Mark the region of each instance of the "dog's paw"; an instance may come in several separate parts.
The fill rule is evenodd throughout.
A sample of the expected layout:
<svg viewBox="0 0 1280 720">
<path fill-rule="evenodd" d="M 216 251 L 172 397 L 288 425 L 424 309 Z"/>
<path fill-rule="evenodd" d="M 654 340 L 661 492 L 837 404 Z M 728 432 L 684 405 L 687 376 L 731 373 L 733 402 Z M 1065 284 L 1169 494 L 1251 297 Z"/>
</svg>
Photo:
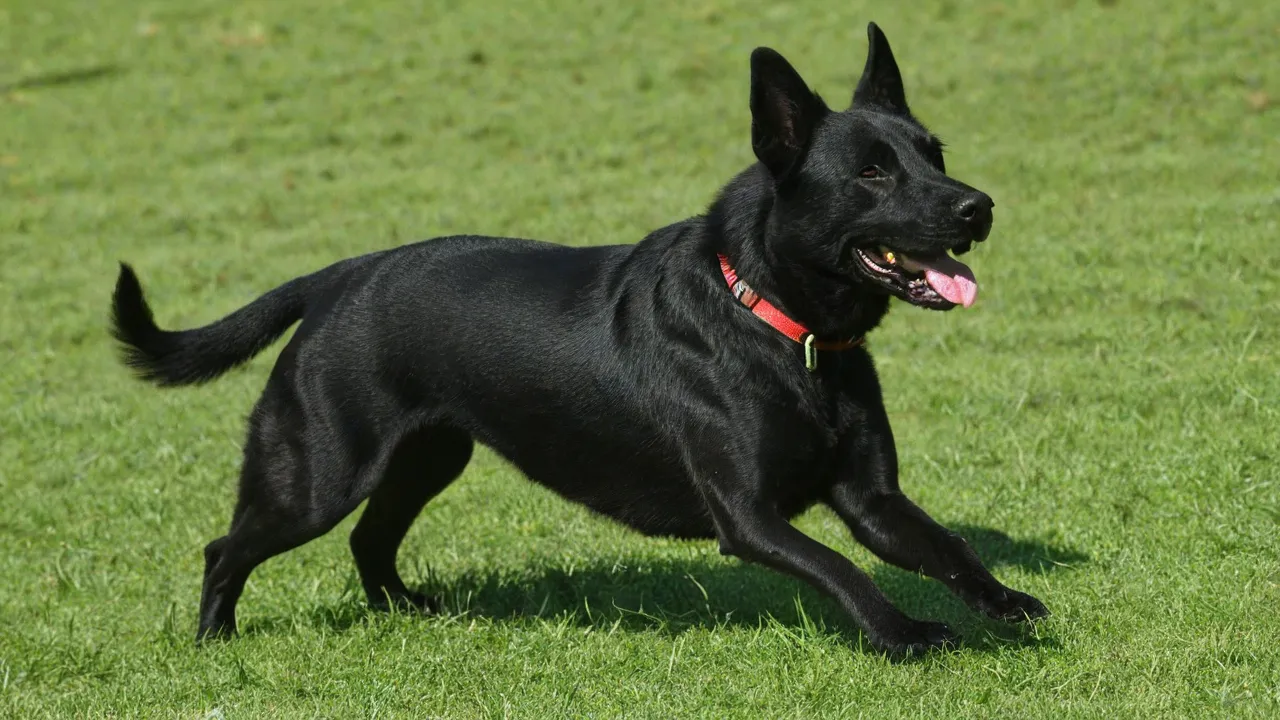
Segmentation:
<svg viewBox="0 0 1280 720">
<path fill-rule="evenodd" d="M 375 598 L 371 598 L 369 605 L 374 609 L 380 611 L 389 611 L 393 609 L 403 611 L 418 612 L 426 614 L 436 614 L 439 609 L 436 599 L 423 593 L 414 591 L 405 591 L 396 593 L 385 593 Z"/>
<path fill-rule="evenodd" d="M 1029 622 L 1048 616 L 1050 613 L 1043 603 L 1029 594 L 1002 587 L 977 597 L 970 603 L 974 608 L 991 618 L 1007 622 Z"/>
<path fill-rule="evenodd" d="M 908 619 L 891 632 L 879 634 L 871 637 L 871 643 L 878 650 L 896 659 L 904 659 L 920 656 L 930 651 L 954 648 L 959 645 L 959 639 L 951 629 L 944 623 L 932 621 L 920 621 Z"/>
</svg>

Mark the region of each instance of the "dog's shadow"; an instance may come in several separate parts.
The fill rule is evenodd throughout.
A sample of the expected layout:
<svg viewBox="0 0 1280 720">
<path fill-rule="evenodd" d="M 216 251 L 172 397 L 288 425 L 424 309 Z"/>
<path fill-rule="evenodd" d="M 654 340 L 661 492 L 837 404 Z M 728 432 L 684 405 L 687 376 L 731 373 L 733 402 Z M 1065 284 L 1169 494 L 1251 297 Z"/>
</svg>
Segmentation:
<svg viewBox="0 0 1280 720">
<path fill-rule="evenodd" d="M 855 645 L 861 633 L 836 603 L 795 579 L 758 567 L 712 555 L 685 560 L 660 559 L 602 564 L 572 569 L 536 566 L 514 573 L 462 575 L 444 580 L 430 580 L 419 589 L 438 600 L 442 617 L 457 619 L 481 617 L 497 622 L 554 621 L 607 632 L 627 631 L 678 634 L 693 628 L 776 625 L 794 630 L 838 634 Z M 875 582 L 895 604 L 914 617 L 945 620 L 964 635 L 966 646 L 982 649 L 1010 643 L 1045 644 L 1053 641 L 1022 628 L 980 619 L 937 582 L 878 563 L 870 571 Z M 959 524 L 953 528 L 967 539 L 992 571 L 1013 566 L 1040 575 L 1087 562 L 1085 553 L 1033 540 L 1016 540 L 996 530 Z M 341 603 L 315 608 L 310 622 L 341 632 L 370 618 L 354 586 Z M 248 632 L 269 632 L 284 619 L 256 621 Z"/>
</svg>

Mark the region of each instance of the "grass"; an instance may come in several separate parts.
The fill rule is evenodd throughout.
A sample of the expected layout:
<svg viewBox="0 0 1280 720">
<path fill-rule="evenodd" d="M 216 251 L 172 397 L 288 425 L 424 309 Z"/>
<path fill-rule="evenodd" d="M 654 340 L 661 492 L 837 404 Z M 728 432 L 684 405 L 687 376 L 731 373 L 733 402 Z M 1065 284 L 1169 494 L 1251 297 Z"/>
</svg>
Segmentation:
<svg viewBox="0 0 1280 720">
<path fill-rule="evenodd" d="M 969 3 L 544 2 L 162 2 L 10 0 L 0 11 L 0 438 L 0 717 L 309 717 L 1101 717 L 1276 716 L 1280 711 L 1280 373 L 1280 74 L 1280 3 L 1163 3 L 1150 0 Z M 444 595 L 446 612 L 434 618 L 366 613 L 345 543 L 352 523 L 259 569 L 241 604 L 242 638 L 197 651 L 192 645 L 204 543 L 223 532 L 231 510 L 244 417 L 268 374 L 272 352 L 209 388 L 162 393 L 136 383 L 115 363 L 104 325 L 117 259 L 135 263 L 165 326 L 191 326 L 218 317 L 286 279 L 350 255 L 455 231 L 530 236 L 576 244 L 624 242 L 701 210 L 721 183 L 748 162 L 747 53 L 759 43 L 779 48 L 833 104 L 844 102 L 860 69 L 868 19 L 890 34 L 918 114 L 951 144 L 950 171 L 997 198 L 995 234 L 971 259 L 984 293 L 973 310 L 934 315 L 899 305 L 873 340 L 900 449 L 905 489 L 938 518 L 966 533 L 1004 581 L 1042 597 L 1056 615 L 1028 634 L 975 619 L 938 585 L 885 566 L 857 547 L 826 510 L 811 511 L 798 524 L 859 562 L 910 613 L 951 621 L 968 641 L 959 651 L 900 666 L 871 653 L 833 604 L 794 582 L 719 556 L 713 544 L 643 539 L 550 496 L 486 451 L 418 520 L 401 555 L 405 576 Z"/>
</svg>

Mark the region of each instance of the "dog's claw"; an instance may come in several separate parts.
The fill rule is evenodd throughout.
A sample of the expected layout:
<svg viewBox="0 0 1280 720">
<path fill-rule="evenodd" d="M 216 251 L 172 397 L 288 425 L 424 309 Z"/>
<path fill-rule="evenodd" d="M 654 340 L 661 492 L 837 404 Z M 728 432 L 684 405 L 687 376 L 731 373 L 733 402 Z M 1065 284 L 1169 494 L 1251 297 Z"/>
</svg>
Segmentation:
<svg viewBox="0 0 1280 720">
<path fill-rule="evenodd" d="M 236 636 L 237 632 L 233 623 L 232 625 L 219 625 L 211 627 L 203 627 L 198 630 L 195 640 L 195 644 L 199 647 L 207 644 L 216 643 L 229 640 Z"/>
<path fill-rule="evenodd" d="M 883 638 L 877 641 L 873 641 L 873 645 L 892 658 L 901 660 L 920 656 L 932 651 L 952 649 L 959 645 L 959 638 L 945 623 L 932 621 L 913 621 L 897 632 L 893 638 Z"/>
<path fill-rule="evenodd" d="M 999 592 L 985 597 L 979 597 L 972 603 L 975 608 L 991 618 L 1007 622 L 1031 622 L 1045 617 L 1050 614 L 1044 604 L 1036 598 L 1026 593 L 1006 588 L 1002 588 Z"/>
<path fill-rule="evenodd" d="M 1047 617 L 1050 613 L 1046 606 L 1038 599 L 1028 594 L 1017 591 L 1010 590 L 1009 594 L 1014 603 L 1011 612 L 1006 614 L 1003 619 L 1010 621 L 1032 621 Z"/>
</svg>

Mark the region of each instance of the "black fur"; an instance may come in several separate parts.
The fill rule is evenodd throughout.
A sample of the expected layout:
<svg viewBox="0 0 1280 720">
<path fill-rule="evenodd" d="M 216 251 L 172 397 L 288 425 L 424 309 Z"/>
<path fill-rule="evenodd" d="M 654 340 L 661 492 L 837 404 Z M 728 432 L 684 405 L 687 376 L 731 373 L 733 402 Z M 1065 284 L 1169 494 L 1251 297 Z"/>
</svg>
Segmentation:
<svg viewBox="0 0 1280 720">
<path fill-rule="evenodd" d="M 953 642 L 945 625 L 906 617 L 847 559 L 799 532 L 787 521 L 818 501 L 832 506 L 860 541 L 888 562 L 940 579 L 976 609 L 995 617 L 1020 620 L 1046 614 L 1038 600 L 999 584 L 964 541 L 936 523 L 898 491 L 895 445 L 871 358 L 865 349 L 820 353 L 816 372 L 806 371 L 801 347 L 756 318 L 729 293 L 716 259 L 723 252 L 759 293 L 826 340 L 866 335 L 883 319 L 892 294 L 925 307 L 951 308 L 938 294 L 871 271 L 857 253 L 878 247 L 921 256 L 965 249 L 986 237 L 991 224 L 990 198 L 944 175 L 940 144 L 908 112 L 898 70 L 883 34 L 872 24 L 867 65 L 850 109 L 833 113 L 780 55 L 763 47 L 751 55 L 752 142 L 758 161 L 727 184 L 706 214 L 657 230 L 636 245 L 575 249 L 525 240 L 465 236 L 437 239 L 348 260 L 285 284 L 210 326 L 176 333 L 158 329 L 131 268 L 123 265 L 114 296 L 115 335 L 125 346 L 125 360 L 145 378 L 167 386 L 205 382 L 249 359 L 300 319 L 302 324 L 283 350 L 249 421 L 239 498 L 229 533 L 208 545 L 198 637 L 233 633 L 235 604 L 251 571 L 261 562 L 326 532 L 365 500 L 370 501 L 350 541 L 369 601 L 427 606 L 428 600 L 405 587 L 394 566 L 398 546 L 420 508 L 461 473 L 477 440 L 497 450 L 533 480 L 645 534 L 718 539 L 721 551 L 796 576 L 835 598 L 856 620 L 876 647 L 901 654 Z"/>
</svg>

